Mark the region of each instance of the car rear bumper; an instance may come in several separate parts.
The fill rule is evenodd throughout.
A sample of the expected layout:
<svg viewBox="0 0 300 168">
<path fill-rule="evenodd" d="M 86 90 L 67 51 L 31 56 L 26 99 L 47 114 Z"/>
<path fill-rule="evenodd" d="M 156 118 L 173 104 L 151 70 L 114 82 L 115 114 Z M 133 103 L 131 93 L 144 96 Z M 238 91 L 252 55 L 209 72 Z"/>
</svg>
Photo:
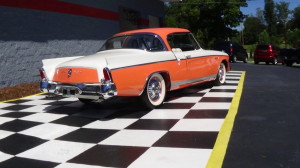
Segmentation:
<svg viewBox="0 0 300 168">
<path fill-rule="evenodd" d="M 254 56 L 254 61 L 264 62 L 268 62 L 273 61 L 275 57 L 273 56 L 262 56 L 264 57 L 260 56 Z"/>
<path fill-rule="evenodd" d="M 107 82 L 102 84 L 98 83 L 86 84 L 65 84 L 53 82 L 44 81 L 40 81 L 40 91 L 42 92 L 49 93 L 57 95 L 61 95 L 64 97 L 73 97 L 89 99 L 108 99 L 117 95 L 117 92 L 115 84 L 111 82 Z"/>
</svg>

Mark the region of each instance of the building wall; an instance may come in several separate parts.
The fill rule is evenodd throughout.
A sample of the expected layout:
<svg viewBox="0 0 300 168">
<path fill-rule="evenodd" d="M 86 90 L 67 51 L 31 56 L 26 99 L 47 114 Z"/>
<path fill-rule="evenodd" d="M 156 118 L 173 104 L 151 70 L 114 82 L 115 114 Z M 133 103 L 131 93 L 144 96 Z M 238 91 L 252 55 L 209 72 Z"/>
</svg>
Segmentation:
<svg viewBox="0 0 300 168">
<path fill-rule="evenodd" d="M 103 43 L 103 41 L 112 35 L 121 31 L 121 24 L 125 22 L 120 20 L 120 9 L 128 9 L 135 12 L 138 16 L 138 18 L 133 17 L 137 28 L 149 27 L 149 15 L 157 17 L 162 21 L 164 14 L 163 3 L 158 0 L 85 0 L 24 0 L 11 0 L 7 2 L 0 2 L 0 83 L 0 88 L 25 83 L 37 82 L 39 78 L 38 68 L 42 66 L 41 59 L 71 56 L 86 55 L 94 53 L 98 51 Z M 131 21 L 132 17 L 128 16 Z"/>
</svg>

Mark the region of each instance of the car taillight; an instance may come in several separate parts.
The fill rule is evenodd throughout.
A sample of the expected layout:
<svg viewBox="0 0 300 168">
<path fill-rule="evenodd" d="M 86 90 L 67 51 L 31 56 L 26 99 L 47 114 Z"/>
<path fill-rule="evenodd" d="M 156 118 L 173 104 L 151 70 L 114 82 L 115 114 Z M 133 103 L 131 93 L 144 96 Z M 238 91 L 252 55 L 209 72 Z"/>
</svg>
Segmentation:
<svg viewBox="0 0 300 168">
<path fill-rule="evenodd" d="M 269 52 L 270 52 L 274 51 L 272 49 L 272 47 L 273 46 L 269 45 Z"/>
<path fill-rule="evenodd" d="M 46 77 L 45 73 L 43 69 L 39 69 L 39 71 L 41 79 L 45 79 Z"/>
<path fill-rule="evenodd" d="M 103 70 L 104 80 L 107 81 L 112 81 L 111 74 L 110 75 L 110 70 L 108 68 L 104 68 Z"/>
</svg>

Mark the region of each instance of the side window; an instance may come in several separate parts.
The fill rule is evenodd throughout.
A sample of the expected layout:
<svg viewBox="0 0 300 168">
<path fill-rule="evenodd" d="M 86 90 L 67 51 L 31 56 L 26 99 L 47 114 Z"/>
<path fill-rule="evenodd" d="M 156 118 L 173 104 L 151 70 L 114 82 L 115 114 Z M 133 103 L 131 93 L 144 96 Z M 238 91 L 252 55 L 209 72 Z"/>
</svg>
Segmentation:
<svg viewBox="0 0 300 168">
<path fill-rule="evenodd" d="M 105 50 L 116 49 L 122 48 L 123 42 L 124 44 L 125 37 L 120 37 L 122 38 L 113 38 L 108 41 L 110 42 L 106 42 L 102 47 L 101 50 Z"/>
<path fill-rule="evenodd" d="M 150 35 L 139 35 L 137 36 L 131 36 L 127 37 L 126 41 L 122 47 L 123 48 L 128 48 L 141 49 L 151 51 L 163 51 L 164 49 L 164 47 L 158 38 L 154 36 Z"/>
<path fill-rule="evenodd" d="M 166 51 L 166 48 L 160 37 L 156 35 L 142 34 L 135 34 L 131 35 L 127 35 L 114 37 L 110 39 L 107 40 L 101 48 L 100 51 L 115 49 L 138 49 L 150 51 L 155 51 L 153 52 L 160 51 Z"/>
<path fill-rule="evenodd" d="M 141 40 L 144 42 L 147 47 L 149 51 L 163 51 L 164 49 L 164 47 L 160 40 L 157 37 L 153 36 L 144 36 Z"/>
<path fill-rule="evenodd" d="M 200 49 L 200 47 L 191 33 L 174 33 L 176 34 L 172 34 L 168 35 L 167 39 L 169 44 L 171 48 L 179 48 L 183 51 L 188 51 Z"/>
</svg>

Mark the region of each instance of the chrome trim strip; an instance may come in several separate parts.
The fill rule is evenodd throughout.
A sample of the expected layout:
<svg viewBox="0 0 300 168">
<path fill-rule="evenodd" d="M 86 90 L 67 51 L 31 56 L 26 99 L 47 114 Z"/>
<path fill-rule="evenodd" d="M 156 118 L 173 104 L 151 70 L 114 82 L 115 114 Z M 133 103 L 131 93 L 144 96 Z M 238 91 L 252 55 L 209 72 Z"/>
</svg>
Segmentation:
<svg viewBox="0 0 300 168">
<path fill-rule="evenodd" d="M 127 68 L 138 66 L 142 66 L 152 64 L 160 63 L 167 62 L 176 61 L 177 63 L 177 60 L 175 59 L 171 59 L 173 60 L 167 60 L 163 61 L 155 62 L 146 63 L 133 65 L 121 67 L 115 68 L 110 69 L 111 71 L 116 70 Z"/>
<path fill-rule="evenodd" d="M 182 85 L 195 83 L 205 81 L 212 80 L 210 79 L 216 78 L 217 74 L 216 75 L 212 75 L 198 78 L 189 80 L 182 81 L 173 83 L 171 83 L 171 88 L 177 88 L 177 87 Z"/>
</svg>

